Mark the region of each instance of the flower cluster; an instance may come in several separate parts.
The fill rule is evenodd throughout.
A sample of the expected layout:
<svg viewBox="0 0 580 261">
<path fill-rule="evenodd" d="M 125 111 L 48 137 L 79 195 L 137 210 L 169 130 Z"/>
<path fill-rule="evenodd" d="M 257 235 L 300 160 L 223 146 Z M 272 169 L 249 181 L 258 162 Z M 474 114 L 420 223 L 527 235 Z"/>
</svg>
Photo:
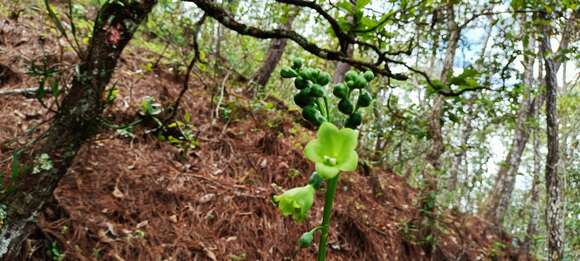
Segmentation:
<svg viewBox="0 0 580 261">
<path fill-rule="evenodd" d="M 291 216 L 297 222 L 304 220 L 313 204 L 315 191 L 319 187 L 321 182 L 320 178 L 325 179 L 330 179 L 336 177 L 340 171 L 355 171 L 358 161 L 358 155 L 356 151 L 358 132 L 349 128 L 339 129 L 331 123 L 325 121 L 320 127 L 317 134 L 317 139 L 310 141 L 306 146 L 304 152 L 307 158 L 315 163 L 316 171 L 312 176 L 308 185 L 301 187 L 293 188 L 280 195 L 273 196 L 273 201 L 277 204 L 283 216 Z"/>
<path fill-rule="evenodd" d="M 348 116 L 344 124 L 345 128 L 340 129 L 332 123 L 325 86 L 329 84 L 331 80 L 330 74 L 314 68 L 303 66 L 303 60 L 295 59 L 291 67 L 282 68 L 281 73 L 282 78 L 294 78 L 294 85 L 299 91 L 294 97 L 294 101 L 302 110 L 302 115 L 306 120 L 319 127 L 316 138 L 308 143 L 304 150 L 305 157 L 315 163 L 315 170 L 306 186 L 293 188 L 279 195 L 274 196 L 273 200 L 277 205 L 283 216 L 290 216 L 297 222 L 303 221 L 308 215 L 313 205 L 316 190 L 321 187 L 322 182 L 326 181 L 325 204 L 322 224 L 303 234 L 298 241 L 299 247 L 307 247 L 311 245 L 316 232 L 320 230 L 320 242 L 318 260 L 325 260 L 332 207 L 340 172 L 356 171 L 358 160 L 358 155 L 356 151 L 358 136 L 357 128 L 362 124 L 362 115 L 359 109 L 370 106 L 372 99 L 371 94 L 367 91 L 370 81 L 374 79 L 374 74 L 370 71 L 363 73 L 352 71 L 346 73 L 344 82 L 336 84 L 333 88 L 332 93 L 338 99 L 337 110 Z"/>
</svg>

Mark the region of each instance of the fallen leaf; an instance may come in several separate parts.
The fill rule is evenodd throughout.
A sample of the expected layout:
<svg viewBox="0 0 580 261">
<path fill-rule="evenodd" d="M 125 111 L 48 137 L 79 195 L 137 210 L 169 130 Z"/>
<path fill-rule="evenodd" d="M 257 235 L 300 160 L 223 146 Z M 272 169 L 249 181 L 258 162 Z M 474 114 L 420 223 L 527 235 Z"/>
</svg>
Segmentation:
<svg viewBox="0 0 580 261">
<path fill-rule="evenodd" d="M 198 201 L 203 204 L 208 202 L 212 200 L 215 196 L 215 194 L 211 193 L 204 195 L 201 197 L 200 197 Z"/>
</svg>

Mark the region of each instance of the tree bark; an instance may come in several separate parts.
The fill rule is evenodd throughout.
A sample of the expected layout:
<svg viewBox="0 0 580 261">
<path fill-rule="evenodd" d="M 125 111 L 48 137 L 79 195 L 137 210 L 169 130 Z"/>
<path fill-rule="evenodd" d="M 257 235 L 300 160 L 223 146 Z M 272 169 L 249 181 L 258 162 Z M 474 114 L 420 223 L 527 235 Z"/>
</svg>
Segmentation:
<svg viewBox="0 0 580 261">
<path fill-rule="evenodd" d="M 350 64 L 342 62 L 338 62 L 337 65 L 335 73 L 333 76 L 332 83 L 338 83 L 343 81 L 346 73 L 350 70 L 351 66 Z M 347 57 L 352 57 L 354 52 L 354 50 L 353 45 L 348 44 L 347 51 L 346 53 Z"/>
<path fill-rule="evenodd" d="M 557 96 L 558 87 L 557 84 L 557 67 L 551 55 L 552 53 L 550 41 L 550 29 L 548 25 L 544 24 L 542 30 L 541 45 L 541 51 L 544 57 L 546 93 L 546 109 L 547 143 L 548 150 L 545 169 L 545 176 L 547 196 L 546 205 L 546 224 L 548 235 L 548 260 L 558 261 L 563 260 L 564 227 L 563 225 L 564 215 L 562 189 L 564 185 L 562 179 L 558 174 L 559 150 L 558 129 Z"/>
<path fill-rule="evenodd" d="M 70 91 L 63 100 L 61 108 L 49 129 L 34 147 L 26 149 L 20 153 L 20 175 L 9 182 L 9 189 L 0 194 L 0 204 L 4 206 L 6 211 L 6 216 L 0 223 L 0 260 L 18 260 L 22 243 L 35 227 L 35 218 L 47 202 L 52 199 L 52 194 L 60 179 L 64 176 L 81 146 L 87 140 L 94 136 L 99 126 L 99 118 L 104 106 L 102 98 L 106 86 L 110 80 L 118 59 L 140 24 L 156 3 L 156 0 L 146 0 L 144 1 L 111 1 L 104 4 L 98 14 L 95 23 L 93 34 L 86 54 L 79 66 L 78 72 L 73 78 Z M 36 168 L 41 157 L 50 163 L 51 167 Z"/>
<path fill-rule="evenodd" d="M 261 86 L 265 86 L 267 84 L 272 73 L 280 61 L 283 55 L 285 48 L 287 44 L 288 40 L 286 37 L 281 39 L 273 39 L 267 52 L 266 57 L 259 70 L 255 74 L 253 78 L 255 82 Z M 290 30 L 292 28 L 292 24 L 294 20 L 299 13 L 297 10 L 288 15 L 287 20 L 283 25 L 282 29 L 286 30 Z"/>
</svg>

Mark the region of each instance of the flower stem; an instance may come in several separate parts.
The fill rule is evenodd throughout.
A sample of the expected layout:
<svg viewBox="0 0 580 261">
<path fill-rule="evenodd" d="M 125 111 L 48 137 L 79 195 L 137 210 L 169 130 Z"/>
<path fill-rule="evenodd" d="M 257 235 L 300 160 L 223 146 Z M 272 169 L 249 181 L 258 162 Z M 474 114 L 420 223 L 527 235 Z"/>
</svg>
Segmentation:
<svg viewBox="0 0 580 261">
<path fill-rule="evenodd" d="M 324 96 L 324 101 L 326 112 L 326 116 L 328 121 L 331 122 L 332 122 L 330 117 L 330 113 L 328 104 L 328 100 L 326 96 Z"/>
<path fill-rule="evenodd" d="M 326 257 L 327 249 L 327 242 L 329 231 L 331 214 L 337 185 L 339 179 L 339 175 L 334 176 L 336 177 L 327 180 L 327 190 L 325 196 L 325 204 L 323 214 L 323 221 L 321 225 L 321 231 L 319 243 L 319 250 L 318 254 L 317 261 L 324 261 Z"/>
</svg>

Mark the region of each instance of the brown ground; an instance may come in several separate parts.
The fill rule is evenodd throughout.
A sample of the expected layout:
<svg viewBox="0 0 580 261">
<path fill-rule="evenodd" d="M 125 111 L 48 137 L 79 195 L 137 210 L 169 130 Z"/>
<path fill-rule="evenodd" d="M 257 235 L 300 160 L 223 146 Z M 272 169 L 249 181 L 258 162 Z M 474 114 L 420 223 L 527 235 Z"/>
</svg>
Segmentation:
<svg viewBox="0 0 580 261">
<path fill-rule="evenodd" d="M 38 260 L 50 259 L 50 242 L 55 242 L 67 260 L 314 260 L 315 248 L 300 250 L 295 242 L 301 233 L 316 225 L 321 218 L 323 193 L 319 192 L 310 219 L 299 225 L 281 217 L 270 197 L 278 192 L 276 187 L 288 188 L 305 184 L 313 166 L 302 157 L 303 144 L 315 134 L 302 127 L 285 111 L 257 107 L 236 92 L 236 83 L 225 84 L 229 93 L 223 103 L 233 110 L 229 121 L 216 120 L 212 125 L 211 90 L 222 84 L 220 79 L 205 79 L 207 87 L 198 80 L 193 81 L 181 107 L 180 118 L 186 111 L 191 114 L 199 146 L 182 160 L 175 146 L 157 140 L 142 126 L 135 128 L 135 138 L 124 138 L 107 128 L 82 148 L 73 166 L 54 193 L 55 202 L 39 219 L 40 230 L 28 243 L 27 254 Z M 343 173 L 336 201 L 330 244 L 330 260 L 428 260 L 412 235 L 415 230 L 407 224 L 418 212 L 413 203 L 416 191 L 396 174 L 373 169 L 384 189 L 384 196 L 376 196 L 371 191 L 376 185 L 369 177 L 359 173 Z M 35 81 L 24 74 L 26 60 L 38 60 L 47 55 L 55 66 L 67 69 L 76 60 L 70 51 L 61 51 L 53 40 L 47 39 L 43 29 L 33 23 L 33 17 L 23 15 L 16 21 L 0 16 L 0 90 L 35 86 Z M 120 90 L 118 98 L 105 115 L 115 123 L 126 123 L 136 119 L 141 98 L 151 96 L 166 104 L 173 101 L 182 84 L 166 70 L 144 73 L 141 66 L 147 61 L 154 60 L 156 56 L 131 47 L 125 54 L 114 80 Z M 494 229 L 481 218 L 454 213 L 445 213 L 440 218 L 442 231 L 438 239 L 436 260 L 505 260 L 512 255 L 509 236 L 494 234 Z M 9 158 L 13 149 L 40 133 L 46 124 L 26 135 L 27 130 L 49 118 L 50 114 L 35 100 L 18 94 L 0 97 L 0 169 L 9 174 Z M 500 251 L 498 241 L 509 247 Z"/>
</svg>

